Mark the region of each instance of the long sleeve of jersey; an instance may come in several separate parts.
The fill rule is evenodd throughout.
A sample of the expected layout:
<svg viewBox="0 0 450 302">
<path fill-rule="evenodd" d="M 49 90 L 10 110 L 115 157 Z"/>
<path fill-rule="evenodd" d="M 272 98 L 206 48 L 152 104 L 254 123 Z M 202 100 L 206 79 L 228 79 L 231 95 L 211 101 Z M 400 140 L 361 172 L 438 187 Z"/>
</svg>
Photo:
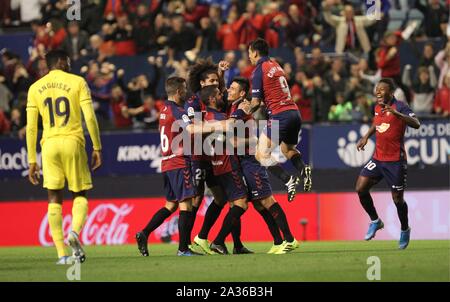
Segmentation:
<svg viewBox="0 0 450 302">
<path fill-rule="evenodd" d="M 84 80 L 80 88 L 80 103 L 88 131 L 92 141 L 94 150 L 100 150 L 102 149 L 100 137 L 100 133 L 92 102 L 89 89 L 86 82 Z"/>
<path fill-rule="evenodd" d="M 39 115 L 37 107 L 33 100 L 29 98 L 27 105 L 27 116 L 26 135 L 26 139 L 28 158 L 28 164 L 36 163 L 36 150 L 38 125 L 38 115 Z"/>
</svg>

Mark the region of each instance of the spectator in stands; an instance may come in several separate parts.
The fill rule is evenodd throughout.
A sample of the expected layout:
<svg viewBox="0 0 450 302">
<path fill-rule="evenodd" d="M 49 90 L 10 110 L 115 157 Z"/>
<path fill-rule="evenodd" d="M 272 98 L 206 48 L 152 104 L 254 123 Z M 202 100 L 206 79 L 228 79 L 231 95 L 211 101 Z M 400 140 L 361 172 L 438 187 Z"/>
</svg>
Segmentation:
<svg viewBox="0 0 450 302">
<path fill-rule="evenodd" d="M 329 121 L 351 121 L 352 119 L 352 103 L 349 101 L 345 101 L 344 96 L 343 94 L 339 93 L 336 96 L 336 105 L 331 106 L 328 116 Z"/>
<path fill-rule="evenodd" d="M 128 109 L 126 99 L 121 87 L 117 84 L 113 84 L 111 91 L 111 108 L 113 116 L 114 126 L 117 128 L 126 128 L 132 126 L 132 121 L 128 113 Z"/>
<path fill-rule="evenodd" d="M 177 15 L 172 18 L 172 30 L 168 37 L 168 42 L 169 50 L 168 54 L 169 56 L 169 60 L 174 60 L 176 55 L 186 51 L 194 49 L 196 41 L 197 34 L 195 30 L 192 25 L 184 23 L 183 16 Z"/>
<path fill-rule="evenodd" d="M 249 61 L 248 57 L 246 53 L 242 53 L 242 57 L 241 58 L 238 62 L 237 65 L 238 70 L 239 68 L 239 72 L 240 76 L 248 78 L 250 78 L 255 67 L 249 63 Z"/>
<path fill-rule="evenodd" d="M 7 117 L 5 113 L 1 108 L 0 111 L 0 135 L 4 135 L 9 133 L 10 131 L 10 122 Z"/>
<path fill-rule="evenodd" d="M 293 49 L 298 46 L 309 46 L 312 40 L 312 36 L 314 33 L 314 28 L 310 18 L 305 17 L 301 16 L 299 8 L 296 4 L 291 4 L 288 9 L 287 24 L 285 28 L 286 32 L 286 39 L 287 45 Z"/>
<path fill-rule="evenodd" d="M 157 5 L 153 11 L 149 11 L 149 9 L 147 5 L 141 2 L 137 7 L 136 13 L 133 16 L 133 21 L 134 37 L 137 50 L 138 53 L 146 52 L 156 45 L 155 37 L 156 31 L 154 26 L 156 17 L 160 13 L 162 9 L 163 1 L 158 1 Z"/>
<path fill-rule="evenodd" d="M 183 16 L 186 22 L 191 23 L 194 25 L 198 25 L 201 19 L 205 17 L 208 17 L 209 11 L 209 7 L 205 5 L 200 4 L 195 0 L 184 0 L 184 6 L 183 4 L 181 9 L 183 12 Z"/>
<path fill-rule="evenodd" d="M 209 15 L 208 13 L 209 18 L 211 21 L 211 23 L 215 25 L 217 29 L 219 29 L 222 23 L 222 9 L 220 5 L 216 4 L 212 4 L 209 8 Z"/>
<path fill-rule="evenodd" d="M 427 37 L 432 38 L 441 38 L 446 31 L 448 19 L 449 18 L 448 7 L 447 8 L 440 4 L 440 0 L 427 0 L 428 4 L 422 4 L 421 0 L 415 0 L 415 7 L 420 10 L 424 17 L 422 23 L 423 29 Z"/>
<path fill-rule="evenodd" d="M 85 31 L 81 30 L 77 21 L 69 22 L 67 30 L 68 34 L 62 44 L 62 49 L 66 51 L 71 59 L 75 61 L 79 59 L 81 56 L 85 56 L 87 53 L 87 49 L 89 45 L 89 39 L 88 35 Z"/>
<path fill-rule="evenodd" d="M 413 80 L 411 80 L 411 75 L 412 65 L 406 65 L 403 72 L 403 77 L 402 82 L 411 90 L 412 94 L 410 106 L 417 115 L 424 114 L 429 114 L 432 112 L 433 106 L 434 93 L 437 86 L 437 79 L 432 66 L 426 67 L 423 66 L 418 69 L 416 78 Z"/>
<path fill-rule="evenodd" d="M 323 2 L 323 14 L 326 21 L 327 22 L 336 29 L 336 42 L 335 49 L 337 53 L 342 53 L 346 50 L 351 51 L 359 50 L 361 48 L 365 54 L 368 54 L 371 49 L 371 44 L 366 32 L 365 28 L 375 23 L 376 19 L 363 15 L 355 17 L 353 7 L 350 5 L 345 5 L 341 16 L 333 16 L 330 10 L 330 4 L 334 0 L 327 0 Z"/>
<path fill-rule="evenodd" d="M 22 25 L 29 24 L 30 22 L 34 20 L 40 19 L 42 18 L 41 11 L 41 6 L 47 2 L 47 0 L 11 0 L 10 3 L 10 7 L 13 11 L 14 10 L 20 9 L 20 20 Z"/>
<path fill-rule="evenodd" d="M 344 93 L 346 86 L 346 72 L 345 72 L 343 60 L 340 58 L 335 58 L 332 62 L 331 66 L 331 70 L 328 71 L 325 77 L 326 80 L 331 89 L 333 94 L 334 94 L 338 92 Z"/>
<path fill-rule="evenodd" d="M 238 13 L 234 6 L 229 12 L 226 23 L 222 24 L 217 33 L 217 38 L 222 44 L 222 49 L 226 51 L 235 50 L 239 49 L 240 31 L 239 25 L 241 24 L 237 22 L 238 18 Z"/>
<path fill-rule="evenodd" d="M 423 48 L 423 51 L 421 55 L 419 55 L 419 66 L 422 66 L 428 68 L 431 67 L 429 66 L 433 67 L 433 73 L 434 73 L 436 77 L 439 73 L 439 69 L 435 63 L 435 54 L 434 47 L 433 43 L 426 43 Z"/>
<path fill-rule="evenodd" d="M 17 98 L 17 101 L 14 106 L 11 112 L 11 121 L 10 130 L 12 135 L 20 138 L 21 139 L 25 139 L 26 129 L 26 112 L 27 96 L 27 92 L 20 92 Z"/>
<path fill-rule="evenodd" d="M 3 0 L 5 1 L 0 1 L 0 26 L 8 26 L 12 25 L 12 21 L 11 4 L 11 0 Z"/>
<path fill-rule="evenodd" d="M 434 105 L 434 109 L 435 113 L 442 117 L 447 118 L 449 118 L 450 114 L 450 72 L 448 72 L 444 79 L 444 81 L 443 86 L 439 89 L 438 90 L 435 97 Z"/>
<path fill-rule="evenodd" d="M 89 0 L 85 1 L 81 1 L 81 9 L 80 14 L 81 12 L 80 28 L 86 31 L 90 35 L 98 33 L 101 29 L 104 20 L 98 16 L 103 16 L 103 10 L 101 6 L 96 1 Z"/>
<path fill-rule="evenodd" d="M 435 58 L 435 63 L 436 65 L 439 69 L 439 73 L 438 88 L 442 87 L 444 83 L 444 78 L 448 73 L 450 70 L 450 42 L 448 42 L 445 48 L 438 53 Z"/>
<path fill-rule="evenodd" d="M 103 16 L 104 14 L 105 19 L 110 20 L 116 19 L 118 17 L 124 15 L 125 11 L 126 4 L 126 0 L 102 0 L 105 2 Z"/>
<path fill-rule="evenodd" d="M 136 48 L 133 35 L 134 31 L 133 32 L 133 27 L 130 23 L 127 15 L 124 14 L 117 17 L 117 25 L 114 30 L 112 34 L 114 42 L 115 54 L 119 56 L 131 56 L 136 54 Z"/>
<path fill-rule="evenodd" d="M 21 92 L 27 92 L 32 83 L 32 79 L 31 79 L 29 74 L 22 62 L 18 62 L 20 63 L 16 64 L 12 80 L 12 90 L 16 95 Z"/>
<path fill-rule="evenodd" d="M 256 1 L 250 0 L 247 2 L 245 14 L 244 12 L 238 20 L 236 25 L 240 34 L 239 42 L 239 46 L 241 50 L 246 50 L 249 43 L 259 37 L 264 28 L 264 16 L 258 13 L 257 12 L 257 6 Z"/>
<path fill-rule="evenodd" d="M 405 94 L 406 100 L 409 103 L 410 98 L 409 97 L 408 89 L 403 84 L 401 80 L 401 72 L 400 57 L 399 46 L 401 42 L 402 37 L 400 32 L 388 31 L 385 35 L 380 47 L 376 52 L 376 58 L 377 66 L 381 71 L 381 77 L 384 78 L 388 77 L 393 79 L 397 86 L 399 86 Z"/>
<path fill-rule="evenodd" d="M 312 50 L 311 55 L 311 59 L 306 68 L 306 75 L 310 78 L 312 78 L 317 75 L 319 76 L 323 76 L 325 74 L 329 67 L 329 59 L 327 56 L 323 55 L 320 48 L 315 46 Z"/>
<path fill-rule="evenodd" d="M 0 76 L 0 110 L 2 110 L 4 112 L 9 112 L 10 110 L 10 105 L 13 99 L 13 95 L 9 88 L 3 83 L 2 84 L 2 80 L 5 80 L 3 76 Z"/>
<path fill-rule="evenodd" d="M 351 112 L 352 120 L 366 123 L 367 122 L 372 118 L 372 108 L 371 104 L 368 99 L 366 94 L 362 93 L 358 93 L 356 96 L 356 103 Z"/>
<path fill-rule="evenodd" d="M 332 92 L 330 88 L 326 82 L 319 76 L 315 76 L 312 80 L 312 86 L 310 86 L 306 89 L 305 96 L 312 100 L 311 108 L 312 112 L 312 122 L 321 122 L 327 120 L 328 113 L 333 103 L 333 97 Z"/>
<path fill-rule="evenodd" d="M 196 47 L 196 52 L 205 52 L 217 50 L 221 48 L 218 40 L 217 39 L 217 32 L 218 28 L 217 28 L 215 23 L 212 23 L 210 17 L 203 17 L 200 21 L 200 26 L 199 35 L 197 36 Z"/>
</svg>

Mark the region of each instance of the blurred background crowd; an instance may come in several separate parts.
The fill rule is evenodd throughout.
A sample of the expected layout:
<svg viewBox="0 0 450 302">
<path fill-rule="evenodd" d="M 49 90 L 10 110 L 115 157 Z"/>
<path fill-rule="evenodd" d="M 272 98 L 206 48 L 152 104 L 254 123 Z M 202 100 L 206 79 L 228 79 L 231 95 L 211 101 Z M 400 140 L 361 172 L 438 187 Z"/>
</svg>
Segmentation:
<svg viewBox="0 0 450 302">
<path fill-rule="evenodd" d="M 187 77 L 189 67 L 199 58 L 212 54 L 231 63 L 231 67 L 225 74 L 225 80 L 228 85 L 233 77 L 239 75 L 250 78 L 253 69 L 247 58 L 247 44 L 259 36 L 265 38 L 273 49 L 291 53 L 293 60 L 288 60 L 283 56 L 274 56 L 286 72 L 291 92 L 305 122 L 368 122 L 372 118 L 374 84 L 382 77 L 392 77 L 397 84 L 396 98 L 408 103 L 418 115 L 424 118 L 449 118 L 450 106 L 450 45 L 449 0 L 384 0 L 376 1 L 344 0 L 261 0 L 257 1 L 213 0 L 81 0 L 80 21 L 68 21 L 67 14 L 71 1 L 61 0 L 1 0 L 0 5 L 0 34 L 19 31 L 32 31 L 28 58 L 23 58 L 9 49 L 8 45 L 1 45 L 0 82 L 0 135 L 11 135 L 23 138 L 25 134 L 27 92 L 30 85 L 48 72 L 44 57 L 47 50 L 62 48 L 68 52 L 73 62 L 74 72 L 85 77 L 91 90 L 95 109 L 102 129 L 152 128 L 157 126 L 162 101 L 165 97 L 162 84 L 167 76 L 176 75 Z M 141 57 L 151 72 L 134 73 L 143 66 L 134 66 L 132 57 Z M 403 62 L 402 49 L 415 59 L 411 62 Z M 125 57 L 120 65 L 113 64 L 116 57 Z"/>
</svg>

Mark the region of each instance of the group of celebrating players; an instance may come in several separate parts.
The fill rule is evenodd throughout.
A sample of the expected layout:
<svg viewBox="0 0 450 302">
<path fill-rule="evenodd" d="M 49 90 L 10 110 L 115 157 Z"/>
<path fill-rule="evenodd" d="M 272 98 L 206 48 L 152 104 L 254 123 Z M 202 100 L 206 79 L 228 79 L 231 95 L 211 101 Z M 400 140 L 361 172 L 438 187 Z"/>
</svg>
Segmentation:
<svg viewBox="0 0 450 302">
<path fill-rule="evenodd" d="M 241 217 L 247 209 L 250 200 L 263 218 L 273 238 L 273 244 L 268 253 L 284 254 L 298 247 L 298 241 L 293 237 L 284 211 L 274 198 L 268 176 L 267 167 L 286 184 L 289 202 L 295 198 L 297 184 L 303 181 L 305 191 L 310 191 L 312 185 L 311 168 L 303 163 L 300 152 L 296 149 L 301 125 L 301 119 L 296 105 L 290 96 L 289 88 L 282 68 L 268 57 L 269 51 L 268 43 L 261 39 L 257 39 L 249 45 L 249 58 L 256 67 L 252 77 L 251 101 L 249 100 L 250 80 L 240 77 L 234 78 L 229 88 L 224 87 L 223 73 L 228 67 L 227 63 L 222 61 L 217 66 L 209 60 L 200 60 L 191 68 L 188 81 L 178 77 L 172 77 L 166 80 L 166 91 L 168 98 L 161 113 L 159 128 L 161 135 L 162 161 L 161 165 L 167 203 L 152 218 L 144 229 L 136 234 L 136 238 L 139 250 L 144 257 L 149 255 L 147 244 L 150 233 L 154 230 L 179 207 L 179 241 L 178 256 L 189 256 L 201 254 L 192 249 L 191 240 L 191 233 L 199 206 L 203 199 L 206 184 L 215 198 L 207 209 L 201 231 L 194 237 L 193 244 L 200 247 L 204 254 L 229 254 L 224 240 L 231 232 L 234 243 L 233 254 L 253 253 L 243 245 L 240 239 L 241 227 Z M 212 133 L 232 131 L 234 121 L 246 122 L 253 119 L 252 114 L 264 99 L 269 121 L 266 128 L 262 130 L 254 153 L 249 146 L 254 133 L 251 129 L 241 138 L 230 135 L 233 140 L 246 144 L 244 155 L 237 152 L 206 152 L 200 155 L 186 155 L 182 146 L 172 146 L 175 137 L 186 131 L 190 134 L 208 135 Z M 277 142 L 271 139 L 272 131 L 277 131 L 281 141 L 280 149 L 299 171 L 299 176 L 286 173 L 280 165 L 276 164 L 271 153 Z M 209 244 L 208 234 L 227 202 L 231 204 L 217 237 Z M 220 133 L 211 144 L 213 148 L 223 149 Z M 173 123 L 179 123 L 178 131 L 174 131 Z M 188 88 L 194 94 L 188 99 Z"/>
<path fill-rule="evenodd" d="M 285 254 L 299 247 L 299 243 L 292 234 L 283 208 L 273 197 L 268 171 L 285 183 L 289 202 L 294 200 L 298 186 L 302 181 L 304 192 L 312 190 L 311 166 L 305 164 L 297 147 L 301 124 L 301 118 L 280 65 L 269 57 L 269 46 L 265 40 L 257 39 L 250 43 L 248 50 L 250 62 L 256 66 L 251 79 L 235 77 L 227 90 L 222 76 L 229 66 L 222 60 L 217 66 L 210 60 L 199 60 L 191 69 L 187 80 L 180 77 L 168 77 L 165 85 L 167 99 L 160 114 L 159 129 L 161 137 L 162 170 L 166 203 L 135 236 L 139 251 L 143 256 L 149 256 L 148 239 L 151 233 L 179 207 L 179 244 L 177 256 L 190 256 L 209 254 L 229 254 L 224 240 L 231 232 L 234 243 L 233 254 L 253 254 L 240 240 L 241 218 L 251 202 L 266 224 L 274 240 L 268 254 Z M 87 190 L 93 188 L 88 164 L 82 125 L 82 112 L 93 144 L 92 169 L 96 170 L 102 163 L 100 135 L 88 86 L 83 78 L 70 73 L 70 61 L 65 51 L 55 50 L 45 55 L 50 72 L 30 87 L 27 106 L 27 142 L 30 182 L 36 186 L 39 182 L 40 169 L 36 159 L 36 149 L 38 114 L 43 118 L 43 133 L 41 142 L 44 185 L 49 195 L 48 218 L 51 233 L 59 258 L 57 264 L 70 264 L 73 260 L 83 262 L 86 256 L 79 239 L 88 211 Z M 401 224 L 399 249 L 405 249 L 409 243 L 411 229 L 408 224 L 408 208 L 403 196 L 406 183 L 406 154 L 402 143 L 406 126 L 420 128 L 420 122 L 405 103 L 394 98 L 395 85 L 391 79 L 381 79 L 375 90 L 377 101 L 373 124 L 368 132 L 358 143 L 358 150 L 363 150 L 370 136 L 376 133 L 376 149 L 373 158 L 361 171 L 355 187 L 361 203 L 371 219 L 365 240 L 371 240 L 384 225 L 378 216 L 369 190 L 384 177 L 390 187 Z M 72 229 L 69 234 L 70 256 L 65 247 L 62 220 L 63 191 L 66 179 L 74 200 L 72 211 Z M 201 229 L 191 242 L 192 231 L 197 212 L 205 194 L 205 185 L 209 188 L 214 198 L 207 209 Z M 247 125 L 263 101 L 267 112 L 267 124 L 261 129 L 236 129 L 236 125 Z M 292 175 L 284 170 L 274 157 L 273 151 L 278 145 L 283 155 L 295 166 L 298 173 Z M 230 208 L 215 239 L 208 242 L 209 233 L 227 202 Z M 209 146 L 193 153 L 191 139 L 200 137 L 201 145 Z M 230 141 L 234 148 L 221 152 Z M 242 145 L 244 152 L 237 152 Z M 260 133 L 255 141 L 255 132 Z M 188 98 L 188 89 L 192 95 Z"/>
</svg>

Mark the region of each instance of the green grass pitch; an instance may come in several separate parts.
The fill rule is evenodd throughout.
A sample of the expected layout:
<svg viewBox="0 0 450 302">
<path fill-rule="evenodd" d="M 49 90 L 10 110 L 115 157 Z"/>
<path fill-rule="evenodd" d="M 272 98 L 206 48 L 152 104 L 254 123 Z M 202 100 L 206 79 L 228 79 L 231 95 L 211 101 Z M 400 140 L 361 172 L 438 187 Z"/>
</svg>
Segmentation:
<svg viewBox="0 0 450 302">
<path fill-rule="evenodd" d="M 245 243 L 246 246 L 254 250 L 257 254 L 249 255 L 242 255 L 183 257 L 174 256 L 178 245 L 170 244 L 149 244 L 150 254 L 149 258 L 140 256 L 135 245 L 115 246 L 86 246 L 87 260 L 81 266 L 81 281 L 230 281 L 367 281 L 366 273 L 370 265 L 366 263 L 369 256 L 379 256 L 381 268 L 381 281 L 450 281 L 450 241 L 412 241 L 407 249 L 402 251 L 397 249 L 397 241 L 374 241 L 369 242 L 359 241 L 323 242 L 303 242 L 298 250 L 285 255 L 269 255 L 265 253 L 270 247 L 272 243 Z M 0 281 L 67 281 L 66 274 L 67 266 L 56 266 L 56 253 L 54 248 L 30 247 L 16 247 L 12 248 L 0 248 Z M 230 251 L 233 244 L 228 244 Z"/>
</svg>

